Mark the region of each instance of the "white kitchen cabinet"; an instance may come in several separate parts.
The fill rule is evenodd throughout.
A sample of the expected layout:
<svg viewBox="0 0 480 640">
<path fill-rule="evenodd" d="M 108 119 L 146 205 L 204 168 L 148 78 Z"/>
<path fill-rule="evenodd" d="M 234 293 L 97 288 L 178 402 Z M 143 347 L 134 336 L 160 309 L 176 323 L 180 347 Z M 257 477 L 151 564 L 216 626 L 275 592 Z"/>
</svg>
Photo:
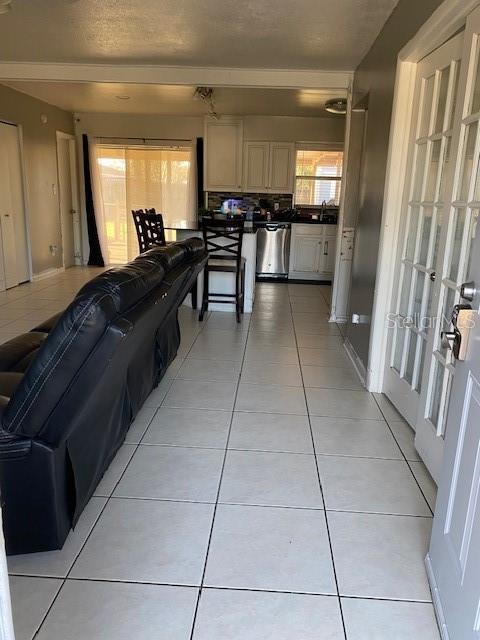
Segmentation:
<svg viewBox="0 0 480 640">
<path fill-rule="evenodd" d="M 270 143 L 261 141 L 255 142 L 246 142 L 244 148 L 243 192 L 264 192 L 268 190 L 269 178 L 270 154 Z"/>
<path fill-rule="evenodd" d="M 294 167 L 295 147 L 294 143 L 276 142 L 270 143 L 270 158 L 269 189 L 271 192 L 282 193 L 294 193 Z"/>
<path fill-rule="evenodd" d="M 322 249 L 323 239 L 316 235 L 308 236 L 297 235 L 292 237 L 291 252 L 290 270 L 304 274 L 317 274 L 322 260 Z"/>
<path fill-rule="evenodd" d="M 206 191 L 242 191 L 243 126 L 242 119 L 223 116 L 219 120 L 206 119 L 205 124 L 204 180 Z"/>
<path fill-rule="evenodd" d="M 243 192 L 279 193 L 294 193 L 294 159 L 295 147 L 294 143 L 284 142 L 252 141 L 247 141 L 244 146 Z"/>
<path fill-rule="evenodd" d="M 337 225 L 309 224 L 299 224 L 293 223 L 292 228 L 289 273 L 289 278 L 294 279 L 329 280 L 333 279 L 335 260 Z"/>
</svg>

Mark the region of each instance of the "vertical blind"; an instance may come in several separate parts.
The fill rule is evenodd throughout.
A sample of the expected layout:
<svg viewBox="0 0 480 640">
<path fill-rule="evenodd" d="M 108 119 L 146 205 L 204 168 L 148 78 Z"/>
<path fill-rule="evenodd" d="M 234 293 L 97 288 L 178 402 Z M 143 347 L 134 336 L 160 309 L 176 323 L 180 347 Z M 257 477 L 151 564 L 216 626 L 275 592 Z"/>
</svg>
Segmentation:
<svg viewBox="0 0 480 640">
<path fill-rule="evenodd" d="M 188 227 L 196 218 L 196 193 L 193 146 L 185 146 L 156 147 L 150 146 L 124 146 L 100 144 L 93 144 L 96 177 L 95 202 L 97 225 L 103 237 L 102 250 L 107 264 L 123 264 L 138 255 L 138 246 L 131 211 L 137 209 L 155 208 L 157 212 L 163 215 L 165 226 Z"/>
</svg>

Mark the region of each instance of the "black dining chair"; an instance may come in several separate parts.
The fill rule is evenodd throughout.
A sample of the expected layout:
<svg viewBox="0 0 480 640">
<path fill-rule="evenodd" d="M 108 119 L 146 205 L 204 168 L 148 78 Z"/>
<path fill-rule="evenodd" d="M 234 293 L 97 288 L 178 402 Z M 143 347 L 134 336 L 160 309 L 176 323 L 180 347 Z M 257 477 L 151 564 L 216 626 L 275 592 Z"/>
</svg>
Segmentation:
<svg viewBox="0 0 480 640">
<path fill-rule="evenodd" d="M 136 231 L 139 248 L 139 252 L 142 253 L 156 246 L 166 246 L 165 233 L 162 214 L 156 213 L 155 209 L 141 210 L 132 210 L 132 214 Z"/>
<path fill-rule="evenodd" d="M 165 232 L 162 214 L 156 212 L 155 208 L 141 210 L 132 210 L 132 214 L 134 222 L 140 253 L 147 251 L 152 248 L 159 246 L 166 246 Z M 197 308 L 197 279 L 190 289 L 192 306 L 193 310 Z"/>
<path fill-rule="evenodd" d="M 237 322 L 240 322 L 240 317 L 244 310 L 245 284 L 245 258 L 241 256 L 244 228 L 244 220 L 236 220 L 216 219 L 204 217 L 202 221 L 202 233 L 206 249 L 209 255 L 204 271 L 203 294 L 199 320 L 202 321 L 205 313 L 208 309 L 209 302 L 216 302 L 226 304 L 235 304 Z M 210 291 L 209 276 L 211 272 L 233 273 L 235 277 L 235 293 L 219 293 Z"/>
</svg>

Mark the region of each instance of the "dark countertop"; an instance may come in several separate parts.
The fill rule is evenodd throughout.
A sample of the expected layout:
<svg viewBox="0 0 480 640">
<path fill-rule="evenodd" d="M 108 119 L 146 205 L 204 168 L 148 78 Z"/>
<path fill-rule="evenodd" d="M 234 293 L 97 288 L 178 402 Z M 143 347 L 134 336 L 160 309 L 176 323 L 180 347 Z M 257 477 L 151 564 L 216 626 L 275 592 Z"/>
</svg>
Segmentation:
<svg viewBox="0 0 480 640">
<path fill-rule="evenodd" d="M 190 223 L 188 227 L 180 226 L 166 226 L 165 229 L 167 231 L 173 231 L 191 233 L 201 233 L 201 228 L 199 225 L 195 226 Z M 244 234 L 252 234 L 256 233 L 257 229 L 254 225 L 254 228 L 244 227 Z"/>
<path fill-rule="evenodd" d="M 319 220 L 305 219 L 301 219 L 285 220 L 277 219 L 270 221 L 265 220 L 263 221 L 253 221 L 254 229 L 244 229 L 245 233 L 250 233 L 255 232 L 256 228 L 262 227 L 268 224 L 277 222 L 284 223 L 298 224 L 327 225 L 337 225 L 337 222 L 327 222 Z M 189 232 L 201 232 L 201 225 L 190 222 L 187 226 L 173 224 L 165 227 L 165 230 L 171 230 Z"/>
<path fill-rule="evenodd" d="M 320 220 L 308 219 L 296 218 L 298 219 L 291 220 L 292 224 L 312 224 L 333 225 L 337 225 L 339 221 L 330 222 L 332 221 L 324 221 Z"/>
</svg>

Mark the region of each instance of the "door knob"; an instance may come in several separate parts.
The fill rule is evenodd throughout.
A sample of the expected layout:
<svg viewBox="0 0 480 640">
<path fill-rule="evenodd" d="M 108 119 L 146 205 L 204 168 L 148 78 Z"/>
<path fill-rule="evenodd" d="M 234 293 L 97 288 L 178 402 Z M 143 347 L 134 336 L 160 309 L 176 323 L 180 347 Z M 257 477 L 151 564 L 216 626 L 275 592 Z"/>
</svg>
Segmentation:
<svg viewBox="0 0 480 640">
<path fill-rule="evenodd" d="M 472 302 L 477 292 L 474 281 L 470 281 L 462 284 L 460 290 L 460 296 L 464 299 Z"/>
<path fill-rule="evenodd" d="M 431 272 L 433 273 L 430 273 L 429 277 L 432 282 L 435 282 L 436 276 L 436 272 Z"/>
</svg>

